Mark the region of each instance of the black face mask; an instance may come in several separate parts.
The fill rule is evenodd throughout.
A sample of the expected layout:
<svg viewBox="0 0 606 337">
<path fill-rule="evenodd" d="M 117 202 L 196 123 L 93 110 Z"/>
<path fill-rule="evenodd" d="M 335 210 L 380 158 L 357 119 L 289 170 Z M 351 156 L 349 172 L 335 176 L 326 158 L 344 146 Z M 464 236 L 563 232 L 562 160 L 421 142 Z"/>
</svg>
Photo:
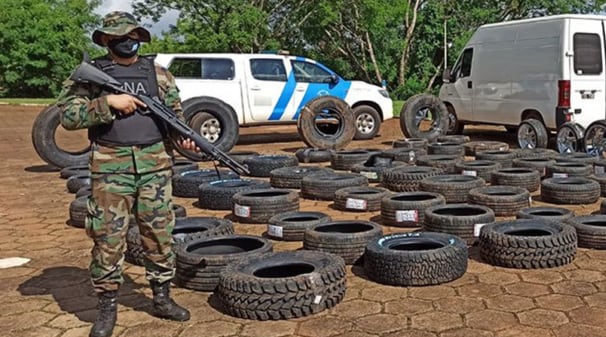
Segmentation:
<svg viewBox="0 0 606 337">
<path fill-rule="evenodd" d="M 140 45 L 139 41 L 138 41 L 127 36 L 117 39 L 112 40 L 107 43 L 108 48 L 116 55 L 119 57 L 128 58 L 132 57 L 137 54 Z"/>
</svg>

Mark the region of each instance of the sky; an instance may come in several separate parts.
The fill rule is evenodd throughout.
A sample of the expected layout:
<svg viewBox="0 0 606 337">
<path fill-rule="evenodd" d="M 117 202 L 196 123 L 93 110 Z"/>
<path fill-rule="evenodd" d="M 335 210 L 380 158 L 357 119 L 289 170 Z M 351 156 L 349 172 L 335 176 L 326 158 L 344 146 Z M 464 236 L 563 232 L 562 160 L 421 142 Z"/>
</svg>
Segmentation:
<svg viewBox="0 0 606 337">
<path fill-rule="evenodd" d="M 162 17 L 158 23 L 154 23 L 150 20 L 141 22 L 146 25 L 146 28 L 154 35 L 160 35 L 162 31 L 166 31 L 169 29 L 169 25 L 175 25 L 178 16 L 178 12 L 172 11 L 174 12 L 169 12 Z M 131 5 L 133 1 L 131 0 L 103 0 L 102 5 L 97 8 L 95 12 L 103 16 L 108 13 L 114 11 L 123 11 L 132 12 L 132 8 Z"/>
</svg>

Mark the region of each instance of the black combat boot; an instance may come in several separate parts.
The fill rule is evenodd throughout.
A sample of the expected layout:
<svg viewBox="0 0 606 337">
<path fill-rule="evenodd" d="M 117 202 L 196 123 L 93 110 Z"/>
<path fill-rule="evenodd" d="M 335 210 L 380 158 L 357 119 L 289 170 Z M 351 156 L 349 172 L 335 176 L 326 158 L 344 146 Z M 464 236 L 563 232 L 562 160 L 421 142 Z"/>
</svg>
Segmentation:
<svg viewBox="0 0 606 337">
<path fill-rule="evenodd" d="M 180 306 L 171 299 L 169 293 L 170 281 L 162 283 L 151 281 L 151 285 L 153 293 L 153 300 L 155 316 L 166 319 L 177 321 L 186 321 L 190 319 L 190 314 L 188 310 Z"/>
<path fill-rule="evenodd" d="M 107 291 L 98 294 L 99 299 L 98 304 L 98 312 L 96 320 L 89 334 L 90 337 L 111 337 L 117 318 L 117 291 Z"/>
</svg>

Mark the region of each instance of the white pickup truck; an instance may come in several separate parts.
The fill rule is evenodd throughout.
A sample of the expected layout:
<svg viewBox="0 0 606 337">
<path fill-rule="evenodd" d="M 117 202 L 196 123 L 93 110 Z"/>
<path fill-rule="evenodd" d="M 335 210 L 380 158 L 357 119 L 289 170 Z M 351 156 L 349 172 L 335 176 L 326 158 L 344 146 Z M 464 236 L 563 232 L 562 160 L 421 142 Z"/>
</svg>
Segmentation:
<svg viewBox="0 0 606 337">
<path fill-rule="evenodd" d="M 296 123 L 302 108 L 311 100 L 318 96 L 328 95 L 337 97 L 345 101 L 352 109 L 355 115 L 356 133 L 355 139 L 369 139 L 376 135 L 383 120 L 393 118 L 393 105 L 388 93 L 384 88 L 363 82 L 345 80 L 328 68 L 313 60 L 302 57 L 278 54 L 191 54 L 158 54 L 156 58 L 157 63 L 169 69 L 176 78 L 188 124 L 221 150 L 228 151 L 235 145 L 238 139 L 240 126 L 262 125 L 281 123 Z"/>
</svg>

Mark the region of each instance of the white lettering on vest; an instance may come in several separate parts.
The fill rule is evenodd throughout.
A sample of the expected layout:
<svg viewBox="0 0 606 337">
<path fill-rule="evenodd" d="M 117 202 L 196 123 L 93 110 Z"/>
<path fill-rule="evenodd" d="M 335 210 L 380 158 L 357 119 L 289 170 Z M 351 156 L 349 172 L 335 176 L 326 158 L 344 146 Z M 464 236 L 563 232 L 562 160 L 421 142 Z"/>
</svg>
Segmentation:
<svg viewBox="0 0 606 337">
<path fill-rule="evenodd" d="M 124 82 L 122 86 L 122 89 L 131 93 L 136 94 L 142 94 L 146 95 L 147 93 L 146 89 L 145 88 L 141 82 Z"/>
</svg>

